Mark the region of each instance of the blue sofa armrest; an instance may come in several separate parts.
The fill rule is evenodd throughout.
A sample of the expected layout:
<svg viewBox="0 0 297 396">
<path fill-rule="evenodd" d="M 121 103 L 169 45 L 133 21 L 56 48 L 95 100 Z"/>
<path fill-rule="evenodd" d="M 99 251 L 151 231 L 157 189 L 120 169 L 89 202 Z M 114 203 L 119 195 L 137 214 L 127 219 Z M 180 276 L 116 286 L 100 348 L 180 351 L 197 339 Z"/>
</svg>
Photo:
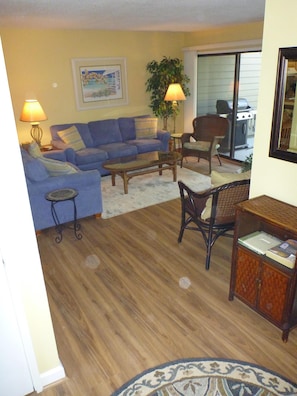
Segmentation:
<svg viewBox="0 0 297 396">
<path fill-rule="evenodd" d="M 163 130 L 158 130 L 157 133 L 157 137 L 161 142 L 162 146 L 162 150 L 164 151 L 168 151 L 169 149 L 169 143 L 171 136 L 170 132 Z"/>
<path fill-rule="evenodd" d="M 67 161 L 67 157 L 66 152 L 65 150 L 53 150 L 46 152 L 42 153 L 44 157 L 56 160 L 63 161 L 63 162 Z"/>
<path fill-rule="evenodd" d="M 78 219 L 102 213 L 101 175 L 99 171 L 94 170 L 82 171 L 72 174 L 54 177 L 48 177 L 47 179 L 37 182 L 27 182 L 29 196 L 34 224 L 36 231 L 55 226 L 51 211 L 51 203 L 45 199 L 45 194 L 53 190 L 67 188 L 73 188 L 78 191 L 78 195 L 75 200 L 77 209 L 77 217 Z M 68 201 L 59 203 L 56 208 L 60 222 L 65 223 L 73 220 L 73 205 Z"/>
<path fill-rule="evenodd" d="M 71 148 L 65 148 L 67 149 L 59 150 L 54 150 L 44 153 L 43 154 L 44 157 L 53 159 L 65 162 L 69 162 L 75 165 L 76 165 L 75 156 L 75 151 Z"/>
<path fill-rule="evenodd" d="M 52 139 L 51 142 L 51 144 L 55 149 L 60 150 L 64 150 L 68 148 L 69 148 L 69 146 L 61 140 L 56 139 Z"/>
</svg>

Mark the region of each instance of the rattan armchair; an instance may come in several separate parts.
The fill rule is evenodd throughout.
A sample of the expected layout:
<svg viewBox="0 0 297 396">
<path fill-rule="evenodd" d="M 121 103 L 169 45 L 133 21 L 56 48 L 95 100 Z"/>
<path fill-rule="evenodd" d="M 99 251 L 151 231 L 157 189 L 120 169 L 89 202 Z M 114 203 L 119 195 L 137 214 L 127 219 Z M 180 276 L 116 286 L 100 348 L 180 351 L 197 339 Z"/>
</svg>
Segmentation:
<svg viewBox="0 0 297 396">
<path fill-rule="evenodd" d="M 228 183 L 218 187 L 210 189 L 201 193 L 197 193 L 193 191 L 181 181 L 178 182 L 181 200 L 181 225 L 178 240 L 179 244 L 182 240 L 183 236 L 185 230 L 193 230 L 201 232 L 206 246 L 206 256 L 205 267 L 207 271 L 210 266 L 211 251 L 214 244 L 219 237 L 223 235 L 233 237 L 228 231 L 234 230 L 235 220 L 235 205 L 238 203 L 248 199 L 249 193 L 250 180 L 246 179 Z M 210 209 L 209 217 L 204 217 L 205 208 L 209 202 Z"/>
<path fill-rule="evenodd" d="M 181 146 L 182 144 L 181 152 L 182 156 L 181 167 L 183 166 L 183 158 L 189 156 L 197 157 L 199 162 L 201 157 L 209 161 L 209 173 L 211 173 L 211 165 L 212 157 L 216 156 L 221 164 L 220 155 L 219 157 L 218 149 L 222 140 L 223 140 L 229 129 L 229 121 L 225 118 L 221 117 L 218 115 L 206 115 L 195 118 L 192 123 L 193 125 L 193 133 L 184 133 L 181 138 Z"/>
</svg>

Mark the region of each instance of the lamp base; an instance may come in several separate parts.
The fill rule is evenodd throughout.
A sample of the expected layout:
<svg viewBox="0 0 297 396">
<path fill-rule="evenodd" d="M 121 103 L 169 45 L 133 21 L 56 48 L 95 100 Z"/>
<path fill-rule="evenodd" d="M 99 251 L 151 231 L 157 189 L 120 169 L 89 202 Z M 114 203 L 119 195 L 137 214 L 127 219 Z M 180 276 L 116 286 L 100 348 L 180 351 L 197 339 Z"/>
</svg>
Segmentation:
<svg viewBox="0 0 297 396">
<path fill-rule="evenodd" d="M 43 134 L 43 132 L 39 124 L 32 124 L 32 127 L 30 131 L 30 134 L 33 140 L 37 143 L 40 148 L 41 145 L 41 141 Z"/>
</svg>

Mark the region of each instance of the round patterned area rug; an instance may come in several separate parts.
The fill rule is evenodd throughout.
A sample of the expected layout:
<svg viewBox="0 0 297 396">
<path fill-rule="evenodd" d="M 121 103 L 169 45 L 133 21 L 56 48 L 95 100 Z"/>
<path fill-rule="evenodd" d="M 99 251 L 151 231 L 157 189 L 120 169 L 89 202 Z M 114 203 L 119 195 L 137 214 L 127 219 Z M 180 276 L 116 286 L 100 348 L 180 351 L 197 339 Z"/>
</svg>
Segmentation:
<svg viewBox="0 0 297 396">
<path fill-rule="evenodd" d="M 221 359 L 209 359 L 195 359 L 179 360 L 167 363 L 146 371 L 134 378 L 111 395 L 114 396 L 225 396 L 272 396 L 285 395 L 290 396 L 297 395 L 297 384 L 293 383 L 281 376 L 260 366 L 254 365 L 246 362 Z"/>
</svg>

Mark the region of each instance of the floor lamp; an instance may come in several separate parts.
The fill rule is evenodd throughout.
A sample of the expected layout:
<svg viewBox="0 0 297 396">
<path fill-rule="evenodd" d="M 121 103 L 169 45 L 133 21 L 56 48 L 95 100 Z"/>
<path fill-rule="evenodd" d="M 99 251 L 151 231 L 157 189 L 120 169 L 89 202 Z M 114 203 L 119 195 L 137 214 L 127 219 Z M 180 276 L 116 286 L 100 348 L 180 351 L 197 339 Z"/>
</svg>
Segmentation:
<svg viewBox="0 0 297 396">
<path fill-rule="evenodd" d="M 182 88 L 180 84 L 178 83 L 174 83 L 170 84 L 167 90 L 164 100 L 166 101 L 170 101 L 172 102 L 174 126 L 173 133 L 174 135 L 176 132 L 176 116 L 178 104 L 178 101 L 182 101 L 186 100 L 186 98 Z"/>
<path fill-rule="evenodd" d="M 37 100 L 29 99 L 31 100 L 25 100 L 25 101 L 20 118 L 20 121 L 29 122 L 30 122 L 32 127 L 31 128 L 30 132 L 31 136 L 36 142 L 40 147 L 41 145 L 41 140 L 43 135 L 43 131 L 39 125 L 40 121 L 44 121 L 48 119 L 42 108 L 40 104 Z"/>
</svg>

